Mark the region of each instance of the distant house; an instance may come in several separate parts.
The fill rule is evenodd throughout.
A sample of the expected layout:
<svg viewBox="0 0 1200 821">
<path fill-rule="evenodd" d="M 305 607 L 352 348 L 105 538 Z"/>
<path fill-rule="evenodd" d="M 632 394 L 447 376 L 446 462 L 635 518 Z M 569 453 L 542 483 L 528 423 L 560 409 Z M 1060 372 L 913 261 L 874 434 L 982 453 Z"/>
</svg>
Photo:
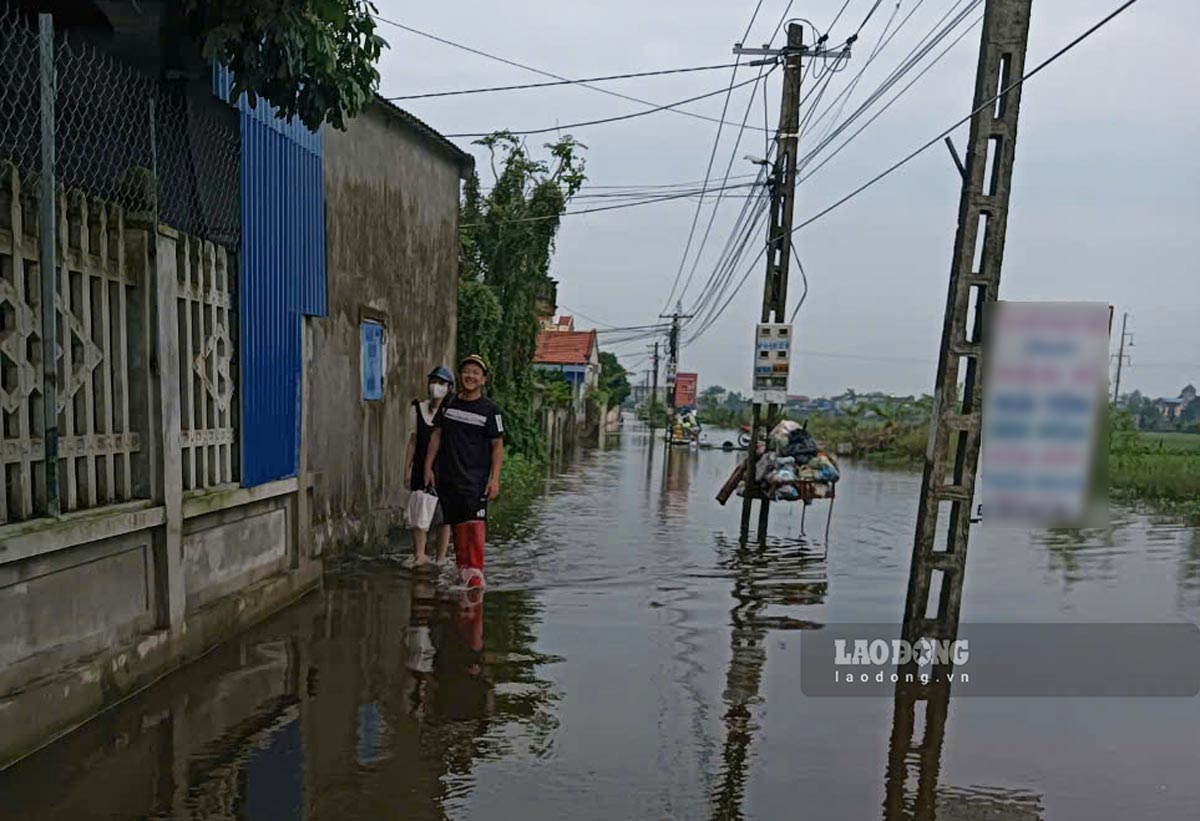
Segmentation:
<svg viewBox="0 0 1200 821">
<path fill-rule="evenodd" d="M 544 372 L 561 372 L 573 389 L 573 398 L 577 403 L 598 386 L 600 374 L 599 349 L 595 330 L 580 331 L 568 330 L 543 330 L 538 334 L 533 362 L 534 369 Z M 572 329 L 574 320 L 570 317 L 559 317 L 567 320 Z"/>
<path fill-rule="evenodd" d="M 541 326 L 543 331 L 558 332 L 574 332 L 575 328 L 573 316 L 567 315 L 562 315 L 555 317 L 546 317 L 542 319 Z"/>
<path fill-rule="evenodd" d="M 1174 398 L 1160 397 L 1154 400 L 1154 406 L 1164 418 L 1171 420 L 1177 419 L 1182 414 L 1183 408 L 1183 401 L 1179 398 Z"/>
<path fill-rule="evenodd" d="M 1194 385 L 1188 384 L 1181 391 L 1179 396 L 1174 398 L 1160 397 L 1152 401 L 1155 407 L 1163 417 L 1169 420 L 1177 420 L 1192 402 L 1196 401 L 1197 391 Z"/>
</svg>

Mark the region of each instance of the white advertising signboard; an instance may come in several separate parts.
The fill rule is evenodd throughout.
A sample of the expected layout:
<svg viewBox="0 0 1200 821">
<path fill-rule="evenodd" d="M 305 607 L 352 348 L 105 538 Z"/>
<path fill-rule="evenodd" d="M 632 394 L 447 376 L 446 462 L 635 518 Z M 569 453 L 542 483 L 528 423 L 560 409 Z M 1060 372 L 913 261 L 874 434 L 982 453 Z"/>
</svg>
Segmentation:
<svg viewBox="0 0 1200 821">
<path fill-rule="evenodd" d="M 1045 526 L 1081 526 L 1095 512 L 1091 501 L 1096 483 L 1096 456 L 1107 389 L 1110 307 L 1100 303 L 1060 302 L 996 302 L 986 316 L 987 342 L 982 421 L 982 507 L 984 524 L 1019 524 Z"/>
</svg>

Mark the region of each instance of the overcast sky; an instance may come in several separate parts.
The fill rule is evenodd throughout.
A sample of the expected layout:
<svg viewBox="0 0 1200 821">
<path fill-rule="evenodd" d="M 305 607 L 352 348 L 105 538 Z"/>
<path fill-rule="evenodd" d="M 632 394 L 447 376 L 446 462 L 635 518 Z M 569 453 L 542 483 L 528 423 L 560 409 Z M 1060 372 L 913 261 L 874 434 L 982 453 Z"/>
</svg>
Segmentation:
<svg viewBox="0 0 1200 821">
<path fill-rule="evenodd" d="M 1113 23 L 1027 84 L 1023 99 L 1001 297 L 1010 300 L 1057 299 L 1104 301 L 1129 314 L 1136 341 L 1122 387 L 1172 397 L 1185 382 L 1200 382 L 1200 254 L 1195 240 L 1200 219 L 1200 106 L 1196 105 L 1200 55 L 1192 42 L 1200 24 L 1200 4 L 1192 0 L 1142 0 Z M 791 392 L 823 396 L 845 388 L 918 394 L 932 390 L 960 187 L 949 155 L 940 145 L 796 236 L 811 290 L 797 322 Z M 728 62 L 754 10 L 755 0 L 609 0 L 599 3 L 523 0 L 416 4 L 376 0 L 381 15 L 463 44 L 571 78 Z M 552 266 L 561 307 L 613 326 L 654 322 L 676 276 L 696 204 L 683 200 L 565 218 Z M 980 35 L 977 28 L 840 154 L 800 187 L 795 211 L 798 221 L 824 208 L 968 113 Z M 586 146 L 588 181 L 598 185 L 670 183 L 703 179 L 718 125 L 663 111 L 623 122 L 570 130 Z M 399 103 L 444 133 L 530 129 L 630 113 L 639 105 L 575 86 Z M 545 80 L 382 24 L 380 32 L 392 45 L 380 65 L 385 96 Z M 748 389 L 753 328 L 761 303 L 763 272 L 758 265 L 718 322 L 682 353 L 680 370 L 699 372 L 701 384 Z M 1028 62 L 1034 66 L 1118 5 L 1119 0 L 1035 0 Z M 860 102 L 957 0 L 902 0 L 892 28 L 916 6 L 916 12 L 865 73 L 852 100 Z M 726 70 L 607 83 L 606 87 L 662 104 L 727 87 L 731 72 Z M 740 202 L 724 200 L 683 306 L 695 299 L 732 227 Z M 897 0 L 884 0 L 860 36 L 850 67 L 831 81 L 827 101 L 856 75 L 892 14 Z M 792 5 L 789 17 L 805 17 L 825 30 L 844 0 L 806 0 Z M 762 44 L 778 24 L 788 0 L 765 0 L 747 43 Z M 852 0 L 829 40 L 838 43 L 855 30 L 875 0 Z M 746 131 L 733 174 L 755 170 L 740 155 L 764 153 L 762 131 Z M 736 129 L 725 128 L 713 173 L 723 175 Z M 734 92 L 727 118 L 740 122 L 749 87 Z M 691 111 L 718 116 L 724 95 L 689 105 Z M 772 127 L 778 114 L 779 73 L 767 88 Z M 623 361 L 634 363 L 645 351 L 642 343 L 615 348 Z M 802 287 L 793 265 L 789 305 L 794 305 Z M 485 184 L 490 176 L 485 152 L 477 152 Z M 966 126 L 954 135 L 960 148 L 966 141 Z M 762 125 L 761 100 L 750 122 Z"/>
</svg>

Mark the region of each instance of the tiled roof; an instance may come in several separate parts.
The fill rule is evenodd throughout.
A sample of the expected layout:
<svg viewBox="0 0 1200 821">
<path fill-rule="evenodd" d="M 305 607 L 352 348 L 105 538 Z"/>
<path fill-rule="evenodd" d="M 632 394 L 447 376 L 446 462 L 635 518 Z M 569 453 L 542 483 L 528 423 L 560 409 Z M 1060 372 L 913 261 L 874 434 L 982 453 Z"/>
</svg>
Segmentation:
<svg viewBox="0 0 1200 821">
<path fill-rule="evenodd" d="M 596 340 L 596 333 L 593 329 L 586 331 L 539 331 L 533 362 L 537 364 L 588 365 Z"/>
</svg>

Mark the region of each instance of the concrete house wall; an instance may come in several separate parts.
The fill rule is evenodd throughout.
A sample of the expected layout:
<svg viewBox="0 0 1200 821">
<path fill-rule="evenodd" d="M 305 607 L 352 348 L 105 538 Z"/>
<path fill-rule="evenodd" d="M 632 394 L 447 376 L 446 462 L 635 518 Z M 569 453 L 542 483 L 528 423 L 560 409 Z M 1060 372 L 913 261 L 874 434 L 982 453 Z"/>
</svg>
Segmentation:
<svg viewBox="0 0 1200 821">
<path fill-rule="evenodd" d="M 307 319 L 307 411 L 305 457 L 313 478 L 312 505 L 317 550 L 376 539 L 403 522 L 405 449 L 409 433 L 407 417 L 411 400 L 424 395 L 427 373 L 437 364 L 454 365 L 458 272 L 457 247 L 459 179 L 470 166 L 470 158 L 406 113 L 379 101 L 340 132 L 327 130 L 324 147 L 328 288 L 328 317 Z M 364 401 L 361 381 L 361 322 L 372 319 L 384 324 L 383 400 Z"/>
<path fill-rule="evenodd" d="M 120 218 L 108 204 L 88 200 L 69 213 L 71 229 L 62 248 L 69 265 L 114 279 L 127 291 L 124 352 L 129 364 L 129 433 L 95 440 L 109 449 L 133 442 L 132 500 L 0 524 L 0 769 L 231 638 L 321 584 L 321 550 L 331 542 L 362 539 L 401 519 L 406 412 L 433 364 L 452 361 L 456 328 L 458 181 L 470 158 L 400 110 L 377 104 L 342 132 L 326 131 L 328 317 L 304 317 L 298 475 L 246 488 L 213 468 L 197 472 L 192 465 L 199 448 L 219 464 L 224 432 L 239 444 L 240 430 L 223 431 L 192 406 L 212 399 L 219 386 L 198 387 L 196 362 L 188 355 L 184 305 L 201 298 L 234 311 L 212 270 L 236 271 L 237 257 L 171 228 L 128 215 L 119 231 L 85 230 L 87 207 Z M 384 396 L 378 403 L 361 400 L 359 323 L 367 317 L 387 326 Z M 0 208 L 0 253 L 6 268 L 37 235 L 20 225 L 21 208 Z M 21 181 L 10 167 L 3 172 L 7 189 L 20 194 Z M 102 239 L 120 244 L 121 253 L 104 255 Z M 89 454 L 63 449 L 63 457 L 87 462 Z M 35 442 L 21 440 L 14 445 L 35 457 Z M 236 345 L 223 344 L 226 358 L 235 356 Z M 242 401 L 236 385 L 229 407 Z"/>
</svg>

